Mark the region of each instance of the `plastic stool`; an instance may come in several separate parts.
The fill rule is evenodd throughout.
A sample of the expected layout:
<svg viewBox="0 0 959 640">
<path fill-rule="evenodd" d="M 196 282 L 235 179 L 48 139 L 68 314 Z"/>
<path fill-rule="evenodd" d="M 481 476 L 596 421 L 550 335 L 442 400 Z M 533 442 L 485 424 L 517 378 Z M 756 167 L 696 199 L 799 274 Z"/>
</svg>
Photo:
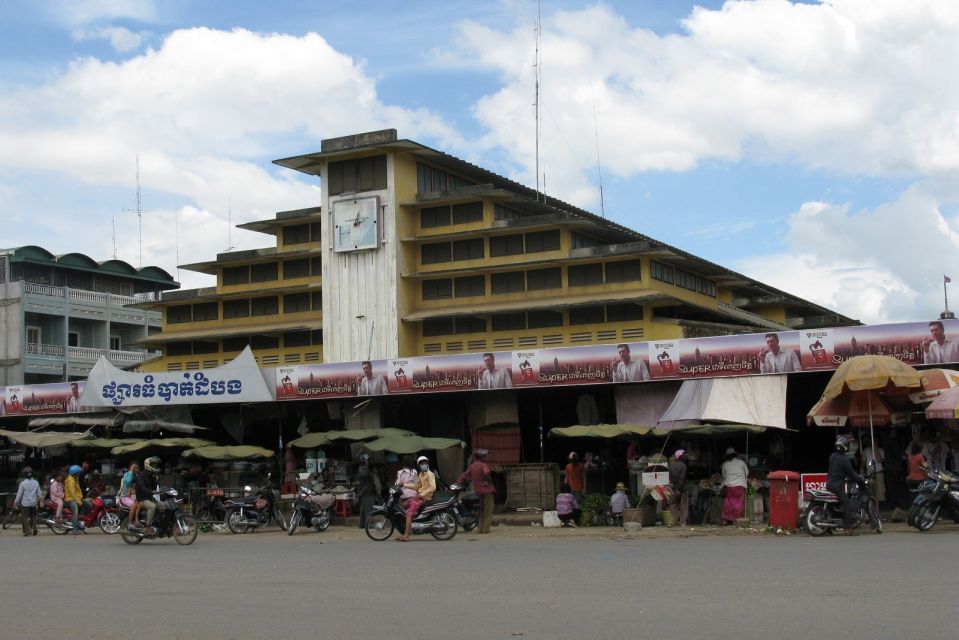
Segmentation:
<svg viewBox="0 0 959 640">
<path fill-rule="evenodd" d="M 351 510 L 350 501 L 346 499 L 337 499 L 335 502 L 334 514 L 341 517 L 346 517 L 351 515 Z"/>
</svg>

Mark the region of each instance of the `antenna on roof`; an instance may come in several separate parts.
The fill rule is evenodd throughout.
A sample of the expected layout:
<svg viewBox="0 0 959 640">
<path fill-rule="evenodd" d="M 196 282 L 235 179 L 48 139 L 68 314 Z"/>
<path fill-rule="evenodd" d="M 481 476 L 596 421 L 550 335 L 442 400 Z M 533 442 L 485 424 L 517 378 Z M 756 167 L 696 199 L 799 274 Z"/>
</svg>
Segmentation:
<svg viewBox="0 0 959 640">
<path fill-rule="evenodd" d="M 135 211 L 138 219 L 138 267 L 142 269 L 142 214 L 151 211 L 142 209 L 140 176 L 139 161 L 139 154 L 137 154 L 136 159 L 136 207 Z M 132 211 L 129 209 L 124 209 L 124 211 Z"/>
<path fill-rule="evenodd" d="M 541 69 L 540 51 L 541 43 L 541 1 L 537 0 L 537 12 L 535 32 L 536 32 L 535 45 L 534 74 L 534 107 L 535 129 L 535 162 L 536 184 L 536 199 L 539 203 L 540 189 L 539 156 L 540 132 L 541 127 L 540 110 L 540 91 Z"/>
<path fill-rule="evenodd" d="M 593 110 L 594 130 L 596 150 L 596 157 L 599 187 L 599 192 L 602 218 L 605 218 L 603 186 L 600 156 L 600 151 L 598 133 L 598 129 L 596 111 L 596 107 L 595 92 L 593 92 Z"/>
<path fill-rule="evenodd" d="M 231 198 L 228 198 L 228 245 L 225 251 L 232 251 L 235 247 L 232 241 L 232 203 Z"/>
<path fill-rule="evenodd" d="M 113 259 L 116 260 L 117 258 L 117 250 L 116 233 L 115 214 L 111 218 L 112 233 L 113 255 Z"/>
</svg>

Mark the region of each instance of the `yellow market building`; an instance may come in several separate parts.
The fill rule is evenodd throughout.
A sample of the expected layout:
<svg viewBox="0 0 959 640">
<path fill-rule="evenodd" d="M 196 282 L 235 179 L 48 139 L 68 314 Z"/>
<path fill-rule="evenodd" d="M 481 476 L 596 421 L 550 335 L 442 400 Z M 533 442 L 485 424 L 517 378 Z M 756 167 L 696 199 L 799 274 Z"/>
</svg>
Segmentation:
<svg viewBox="0 0 959 640">
<path fill-rule="evenodd" d="M 668 339 L 851 325 L 856 321 L 550 197 L 460 159 L 384 130 L 321 141 L 321 152 L 274 161 L 278 164 L 319 178 L 320 202 L 309 208 L 277 213 L 275 218 L 243 224 L 239 227 L 275 236 L 274 247 L 218 254 L 215 260 L 182 266 L 217 277 L 215 287 L 164 292 L 160 301 L 147 305 L 163 311 L 162 331 L 143 340 L 145 345 L 165 355 L 142 366 L 149 371 L 191 370 L 222 365 L 250 344 L 261 367 Z"/>
</svg>

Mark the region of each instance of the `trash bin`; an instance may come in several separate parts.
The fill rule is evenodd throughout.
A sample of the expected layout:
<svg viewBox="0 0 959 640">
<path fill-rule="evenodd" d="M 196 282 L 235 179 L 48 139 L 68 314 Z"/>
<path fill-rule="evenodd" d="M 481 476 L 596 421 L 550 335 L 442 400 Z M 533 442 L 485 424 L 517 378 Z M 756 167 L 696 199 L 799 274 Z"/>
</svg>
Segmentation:
<svg viewBox="0 0 959 640">
<path fill-rule="evenodd" d="M 781 470 L 768 473 L 770 512 L 769 523 L 770 527 L 780 527 L 792 530 L 798 528 L 800 473 L 792 471 Z"/>
</svg>

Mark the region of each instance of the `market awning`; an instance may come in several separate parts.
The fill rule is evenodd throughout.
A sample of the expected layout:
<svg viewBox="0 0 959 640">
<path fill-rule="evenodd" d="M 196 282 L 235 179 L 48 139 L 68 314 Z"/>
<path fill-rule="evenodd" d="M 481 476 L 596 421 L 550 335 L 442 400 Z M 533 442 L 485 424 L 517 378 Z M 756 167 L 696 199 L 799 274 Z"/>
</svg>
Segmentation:
<svg viewBox="0 0 959 640">
<path fill-rule="evenodd" d="M 274 452 L 264 448 L 246 445 L 240 445 L 236 446 L 207 446 L 187 450 L 181 454 L 184 457 L 191 457 L 196 456 L 211 460 L 236 460 L 267 457 L 274 457 Z"/>
<path fill-rule="evenodd" d="M 129 420 L 123 424 L 123 433 L 147 433 L 155 431 L 168 431 L 192 434 L 199 430 L 208 430 L 208 428 L 191 424 L 156 420 Z"/>
<path fill-rule="evenodd" d="M 766 431 L 767 427 L 757 425 L 737 424 L 704 424 L 687 424 L 668 429 L 658 428 L 652 432 L 656 435 L 667 435 L 675 433 L 680 433 L 684 435 L 711 435 L 746 432 L 755 433 L 761 433 Z"/>
<path fill-rule="evenodd" d="M 370 440 L 383 437 L 402 436 L 411 436 L 416 434 L 410 431 L 394 428 L 376 429 L 333 430 L 325 432 L 310 433 L 289 442 L 290 446 L 301 448 L 315 448 L 335 442 Z"/>
<path fill-rule="evenodd" d="M 730 423 L 785 429 L 786 395 L 787 375 L 765 375 L 759 376 L 689 380 L 684 381 L 672 403 L 657 424 L 657 428 L 669 429 L 682 425 L 687 421 L 698 423 L 716 422 L 725 424 Z"/>
<path fill-rule="evenodd" d="M 215 443 L 211 441 L 195 438 L 163 438 L 161 439 L 147 439 L 131 444 L 118 446 L 111 449 L 111 453 L 115 455 L 120 455 L 133 453 L 153 447 L 174 448 L 181 448 L 192 449 L 214 445 Z"/>
<path fill-rule="evenodd" d="M 445 438 L 423 437 L 416 435 L 393 435 L 380 438 L 364 443 L 364 447 L 372 451 L 387 451 L 400 454 L 410 454 L 425 450 L 441 450 L 458 446 L 463 448 L 466 443 L 457 439 Z"/>
<path fill-rule="evenodd" d="M 0 435 L 5 436 L 13 442 L 22 445 L 42 448 L 60 446 L 90 437 L 90 431 L 79 433 L 65 433 L 53 432 L 45 433 L 13 431 L 0 429 Z"/>
<path fill-rule="evenodd" d="M 28 421 L 28 426 L 32 428 L 38 428 L 50 426 L 67 426 L 71 425 L 84 426 L 115 426 L 121 423 L 123 419 L 122 414 L 112 413 L 99 413 L 101 414 L 83 415 L 77 415 L 61 417 L 53 417 L 33 418 Z"/>
<path fill-rule="evenodd" d="M 652 431 L 652 427 L 639 425 L 623 424 L 599 424 L 595 425 L 577 425 L 566 427 L 560 427 L 550 428 L 549 434 L 566 437 L 588 437 L 611 438 L 634 435 L 637 436 L 642 436 Z"/>
<path fill-rule="evenodd" d="M 78 448 L 112 448 L 127 445 L 134 444 L 143 440 L 139 438 L 90 438 L 71 442 L 71 446 Z"/>
</svg>

